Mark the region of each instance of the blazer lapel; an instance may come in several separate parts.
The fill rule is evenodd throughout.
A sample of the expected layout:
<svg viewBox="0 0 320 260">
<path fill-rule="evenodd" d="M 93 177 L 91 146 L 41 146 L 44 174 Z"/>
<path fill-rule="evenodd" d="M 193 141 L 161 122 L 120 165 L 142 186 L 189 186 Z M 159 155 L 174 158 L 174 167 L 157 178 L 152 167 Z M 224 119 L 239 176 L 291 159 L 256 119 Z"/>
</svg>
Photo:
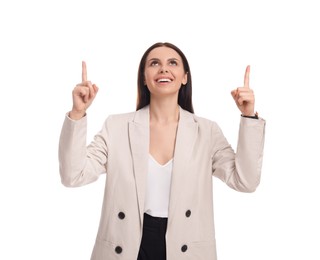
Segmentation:
<svg viewBox="0 0 320 260">
<path fill-rule="evenodd" d="M 190 161 L 195 142 L 197 137 L 198 131 L 198 124 L 195 120 L 192 114 L 180 108 L 180 117 L 178 125 L 176 140 L 174 156 L 172 176 L 171 183 L 170 200 L 169 207 L 169 223 L 172 218 L 170 217 L 173 216 L 177 203 L 179 203 L 179 196 L 183 195 L 179 188 L 183 185 L 183 183 L 186 178 L 185 173 L 188 166 L 188 162 Z"/>
<path fill-rule="evenodd" d="M 133 121 L 129 123 L 129 137 L 132 156 L 133 161 L 134 175 L 136 187 L 140 217 L 140 223 L 142 228 L 143 220 L 144 209 L 145 199 L 146 187 L 148 168 L 149 138 L 149 108 L 148 106 L 136 111 Z"/>
<path fill-rule="evenodd" d="M 149 125 L 149 105 L 136 112 L 133 121 L 129 123 L 129 137 L 133 162 L 134 174 L 140 217 L 140 223 L 142 228 L 145 200 L 146 188 L 148 169 L 149 139 L 150 134 Z M 174 155 L 173 167 L 171 183 L 169 210 L 169 222 L 174 211 L 181 195 L 180 187 L 185 179 L 185 175 L 184 174 L 188 165 L 187 163 L 191 158 L 198 131 L 198 124 L 194 119 L 192 114 L 180 108 L 180 115 L 177 132 Z"/>
</svg>

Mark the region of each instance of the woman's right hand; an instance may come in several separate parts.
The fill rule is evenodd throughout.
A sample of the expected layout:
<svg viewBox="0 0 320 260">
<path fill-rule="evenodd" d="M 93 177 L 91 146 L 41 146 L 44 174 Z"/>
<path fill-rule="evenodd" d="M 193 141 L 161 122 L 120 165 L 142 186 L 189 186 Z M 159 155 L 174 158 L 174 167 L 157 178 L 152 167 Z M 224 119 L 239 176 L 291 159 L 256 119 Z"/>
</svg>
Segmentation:
<svg viewBox="0 0 320 260">
<path fill-rule="evenodd" d="M 76 120 L 81 119 L 86 113 L 86 111 L 93 101 L 98 91 L 98 87 L 94 84 L 87 80 L 87 71 L 86 64 L 83 60 L 82 65 L 82 82 L 78 84 L 77 84 L 72 93 L 73 99 L 73 105 L 72 109 L 69 114 L 69 118 Z"/>
</svg>

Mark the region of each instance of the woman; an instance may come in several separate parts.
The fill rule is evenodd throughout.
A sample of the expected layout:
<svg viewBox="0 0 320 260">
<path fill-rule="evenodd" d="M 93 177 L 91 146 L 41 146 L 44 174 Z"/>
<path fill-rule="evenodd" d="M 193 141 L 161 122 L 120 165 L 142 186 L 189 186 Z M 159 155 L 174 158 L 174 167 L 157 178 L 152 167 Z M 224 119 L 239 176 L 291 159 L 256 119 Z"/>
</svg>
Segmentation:
<svg viewBox="0 0 320 260">
<path fill-rule="evenodd" d="M 236 154 L 227 141 L 216 123 L 193 114 L 191 76 L 190 69 L 186 58 L 179 48 L 169 43 L 156 43 L 147 50 L 141 59 L 138 75 L 138 97 L 136 112 L 109 116 L 91 144 L 86 147 L 86 111 L 94 99 L 98 91 L 98 87 L 87 80 L 86 63 L 82 63 L 82 82 L 73 89 L 73 107 L 65 119 L 60 138 L 59 154 L 61 181 L 66 186 L 81 186 L 97 180 L 100 174 L 107 172 L 104 198 L 99 228 L 91 260 L 116 259 L 135 260 L 158 259 L 177 260 L 181 259 L 204 260 L 216 260 L 216 251 L 213 216 L 212 189 L 212 176 L 218 177 L 233 189 L 244 192 L 253 192 L 259 184 L 262 164 L 265 121 L 254 114 L 254 93 L 249 87 L 249 79 L 250 67 L 246 69 L 243 87 L 238 88 L 231 93 L 241 113 L 238 147 Z"/>
</svg>

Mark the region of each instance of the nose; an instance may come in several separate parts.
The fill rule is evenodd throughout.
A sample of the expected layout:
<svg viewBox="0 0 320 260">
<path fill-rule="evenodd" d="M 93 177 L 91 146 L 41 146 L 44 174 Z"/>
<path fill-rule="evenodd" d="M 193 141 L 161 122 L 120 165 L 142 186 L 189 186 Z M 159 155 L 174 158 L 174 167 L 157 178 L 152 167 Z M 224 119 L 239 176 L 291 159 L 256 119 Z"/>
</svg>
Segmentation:
<svg viewBox="0 0 320 260">
<path fill-rule="evenodd" d="M 160 71 L 160 73 L 168 73 L 168 67 L 167 69 L 166 65 L 162 65 L 164 66 L 161 66 Z"/>
</svg>

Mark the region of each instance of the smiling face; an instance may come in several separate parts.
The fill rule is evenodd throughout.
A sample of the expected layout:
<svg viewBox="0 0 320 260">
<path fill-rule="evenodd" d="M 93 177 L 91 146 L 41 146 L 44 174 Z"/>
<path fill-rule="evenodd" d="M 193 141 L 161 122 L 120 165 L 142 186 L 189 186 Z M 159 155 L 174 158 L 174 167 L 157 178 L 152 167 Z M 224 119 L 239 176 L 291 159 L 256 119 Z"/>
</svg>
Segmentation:
<svg viewBox="0 0 320 260">
<path fill-rule="evenodd" d="M 158 47 L 154 49 L 148 54 L 145 65 L 144 76 L 145 84 L 148 88 L 152 97 L 162 97 L 170 95 L 178 97 L 178 93 L 181 86 L 187 84 L 187 74 L 184 69 L 183 62 L 180 56 L 176 51 L 171 48 L 162 46 L 164 47 Z"/>
</svg>

